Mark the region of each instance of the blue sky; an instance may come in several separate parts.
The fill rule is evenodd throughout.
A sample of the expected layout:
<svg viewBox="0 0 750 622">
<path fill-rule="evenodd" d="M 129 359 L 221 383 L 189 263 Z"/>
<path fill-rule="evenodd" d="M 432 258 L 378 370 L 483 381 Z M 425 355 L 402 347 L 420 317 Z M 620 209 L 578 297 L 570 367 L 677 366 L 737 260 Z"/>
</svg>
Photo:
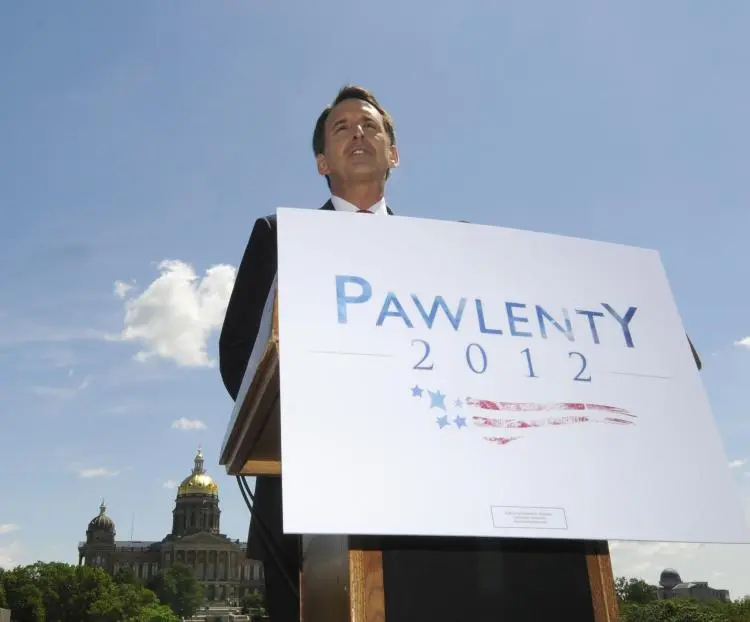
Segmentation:
<svg viewBox="0 0 750 622">
<path fill-rule="evenodd" d="M 0 521 L 0 566 L 45 559 L 76 560 L 76 545 L 103 496 L 123 538 L 159 539 L 169 531 L 174 492 L 169 483 L 188 475 L 197 445 L 204 447 L 207 466 L 222 486 L 222 531 L 244 539 L 248 519 L 234 481 L 221 473 L 217 456 L 231 407 L 213 362 L 226 297 L 253 221 L 280 205 L 318 208 L 328 197 L 309 148 L 314 119 L 343 83 L 356 82 L 371 88 L 395 117 L 402 164 L 388 185 L 387 200 L 399 213 L 523 228 L 660 249 L 686 327 L 705 360 L 704 380 L 741 494 L 750 505 L 748 404 L 750 400 L 750 349 L 737 343 L 750 335 L 748 272 L 750 92 L 745 76 L 750 60 L 750 4 L 683 1 L 612 3 L 585 1 L 522 3 L 430 1 L 363 3 L 256 2 L 90 3 L 6 2 L 0 8 L 0 263 L 0 395 L 3 411 L 0 450 L 5 469 Z M 738 597 L 750 591 L 746 547 L 615 544 L 614 570 L 656 581 L 663 566 L 676 566 L 686 580 L 707 580 Z M 633 486 L 666 485 L 677 473 L 657 473 Z"/>
</svg>

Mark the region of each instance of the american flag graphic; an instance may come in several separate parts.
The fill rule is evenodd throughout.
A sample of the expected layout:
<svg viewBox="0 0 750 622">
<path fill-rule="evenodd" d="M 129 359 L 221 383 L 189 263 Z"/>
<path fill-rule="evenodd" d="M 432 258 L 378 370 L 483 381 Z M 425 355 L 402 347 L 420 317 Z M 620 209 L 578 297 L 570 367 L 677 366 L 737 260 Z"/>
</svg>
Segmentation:
<svg viewBox="0 0 750 622">
<path fill-rule="evenodd" d="M 467 397 L 463 399 L 449 400 L 447 395 L 438 390 L 424 389 L 417 384 L 410 389 L 413 398 L 429 399 L 429 410 L 436 409 L 443 412 L 436 417 L 435 422 L 440 429 L 451 428 L 461 429 L 469 426 L 487 431 L 482 440 L 501 446 L 524 437 L 523 433 L 537 428 L 587 424 L 599 424 L 625 426 L 634 425 L 637 417 L 625 409 L 615 406 L 581 402 L 551 402 L 545 403 L 497 401 Z"/>
</svg>

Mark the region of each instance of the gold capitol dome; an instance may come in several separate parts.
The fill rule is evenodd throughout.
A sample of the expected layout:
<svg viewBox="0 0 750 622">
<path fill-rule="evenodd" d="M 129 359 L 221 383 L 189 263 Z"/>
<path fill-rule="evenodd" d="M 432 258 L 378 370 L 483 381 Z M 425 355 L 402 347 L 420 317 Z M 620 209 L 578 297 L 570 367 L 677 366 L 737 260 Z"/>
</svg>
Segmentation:
<svg viewBox="0 0 750 622">
<path fill-rule="evenodd" d="M 177 498 L 196 495 L 218 497 L 218 486 L 212 477 L 206 474 L 204 467 L 204 458 L 201 449 L 198 449 L 194 462 L 195 465 L 191 475 L 184 479 L 178 488 Z"/>
</svg>

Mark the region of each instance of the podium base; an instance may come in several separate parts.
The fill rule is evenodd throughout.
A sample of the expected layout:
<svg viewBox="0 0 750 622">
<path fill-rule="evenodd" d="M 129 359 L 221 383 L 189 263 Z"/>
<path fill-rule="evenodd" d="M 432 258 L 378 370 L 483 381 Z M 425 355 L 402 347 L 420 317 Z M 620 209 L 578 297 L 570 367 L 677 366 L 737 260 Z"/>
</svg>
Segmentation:
<svg viewBox="0 0 750 622">
<path fill-rule="evenodd" d="M 619 617 L 606 543 L 551 540 L 306 536 L 303 540 L 303 559 L 301 619 L 306 622 L 515 622 L 569 619 L 578 622 L 615 622 Z"/>
</svg>

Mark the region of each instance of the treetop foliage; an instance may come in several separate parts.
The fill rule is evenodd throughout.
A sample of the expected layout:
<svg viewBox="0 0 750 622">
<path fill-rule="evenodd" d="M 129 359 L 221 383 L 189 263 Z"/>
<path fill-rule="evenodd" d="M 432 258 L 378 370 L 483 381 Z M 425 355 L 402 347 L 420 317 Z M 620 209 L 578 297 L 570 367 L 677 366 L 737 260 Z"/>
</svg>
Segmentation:
<svg viewBox="0 0 750 622">
<path fill-rule="evenodd" d="M 701 601 L 679 597 L 666 600 L 658 600 L 657 589 L 641 579 L 618 577 L 615 581 L 615 587 L 619 603 L 622 622 L 750 622 L 750 602 L 747 598 L 731 602 L 711 601 Z"/>
<path fill-rule="evenodd" d="M 168 605 L 160 603 L 156 594 L 136 581 L 114 580 L 102 569 L 55 562 L 49 563 L 38 562 L 31 565 L 4 571 L 0 569 L 0 605 L 10 609 L 13 621 L 22 622 L 179 622 L 178 616 Z"/>
</svg>

